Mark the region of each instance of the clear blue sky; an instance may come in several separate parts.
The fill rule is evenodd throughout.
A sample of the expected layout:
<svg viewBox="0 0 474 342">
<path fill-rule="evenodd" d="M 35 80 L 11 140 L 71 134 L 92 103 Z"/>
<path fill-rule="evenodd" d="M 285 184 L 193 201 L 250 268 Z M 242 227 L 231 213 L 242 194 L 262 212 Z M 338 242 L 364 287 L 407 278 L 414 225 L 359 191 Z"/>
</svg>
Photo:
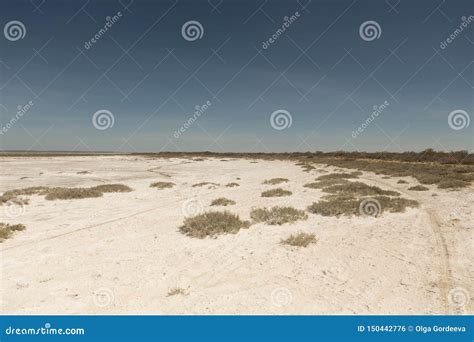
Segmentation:
<svg viewBox="0 0 474 342">
<path fill-rule="evenodd" d="M 474 12 L 474 2 L 466 0 L 440 1 L 402 0 L 398 1 L 307 1 L 206 1 L 195 0 L 163 1 L 35 1 L 12 0 L 0 2 L 1 27 L 14 20 L 21 21 L 26 31 L 23 39 L 12 41 L 0 35 L 0 108 L 2 129 L 17 116 L 18 105 L 34 104 L 0 135 L 0 149 L 5 150 L 157 151 L 325 151 L 340 150 L 383 151 L 421 150 L 430 147 L 438 150 L 474 150 L 474 122 L 460 130 L 451 129 L 447 117 L 454 110 L 465 110 L 469 120 L 474 118 L 474 20 L 443 49 L 439 46 Z M 199 22 L 204 30 L 201 39 L 189 41 L 182 37 L 182 25 L 191 20 Z M 92 115 L 102 109 L 110 111 L 114 119 L 114 125 L 104 130 L 95 129 Z M 270 116 L 276 110 L 284 110 L 291 114 L 292 125 L 282 130 L 273 129 Z M 377 21 L 381 31 L 378 39 L 367 41 L 360 36 L 359 27 L 366 21 Z M 389 104 L 355 139 L 352 133 L 371 116 L 374 105 L 382 105 L 386 100 Z M 85 46 L 106 24 L 106 16 L 122 15 L 88 50 Z M 176 133 L 193 114 L 197 105 L 203 106 L 208 101 L 212 105 L 176 137 Z M 261 46 L 282 27 L 285 17 L 291 17 L 296 11 L 300 15 L 265 49 Z"/>
</svg>

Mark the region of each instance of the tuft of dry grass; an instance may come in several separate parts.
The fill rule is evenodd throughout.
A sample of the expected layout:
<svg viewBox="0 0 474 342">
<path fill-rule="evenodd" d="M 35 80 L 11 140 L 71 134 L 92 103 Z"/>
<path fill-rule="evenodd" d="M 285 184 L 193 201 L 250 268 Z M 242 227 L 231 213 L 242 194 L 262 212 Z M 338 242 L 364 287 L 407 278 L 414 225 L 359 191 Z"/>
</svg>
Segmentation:
<svg viewBox="0 0 474 342">
<path fill-rule="evenodd" d="M 175 183 L 169 182 L 155 182 L 150 185 L 150 187 L 153 187 L 158 189 L 162 189 L 171 188 L 175 186 Z"/>
<path fill-rule="evenodd" d="M 285 223 L 291 223 L 295 222 L 299 220 L 306 220 L 308 217 L 306 213 L 302 210 L 299 210 L 292 207 L 277 207 L 277 206 L 270 209 L 264 208 L 256 208 L 251 210 L 250 216 L 254 222 L 264 222 L 270 225 L 281 225 Z"/>
<path fill-rule="evenodd" d="M 115 193 L 119 192 L 122 193 L 127 192 L 131 192 L 133 189 L 125 185 L 121 184 L 106 184 L 102 185 L 96 186 L 90 188 L 91 190 L 95 190 L 104 193 Z"/>
<path fill-rule="evenodd" d="M 207 185 L 218 186 L 219 186 L 219 184 L 211 182 L 200 182 L 202 183 L 197 183 L 191 186 L 194 187 L 202 187 Z"/>
<path fill-rule="evenodd" d="M 470 182 L 464 180 L 454 179 L 443 179 L 445 180 L 441 180 L 438 184 L 438 188 L 443 189 L 450 189 L 466 187 L 470 185 Z"/>
<path fill-rule="evenodd" d="M 21 224 L 17 224 L 13 225 L 4 223 L 0 223 L 0 242 L 2 242 L 12 236 L 14 232 L 18 231 L 22 231 L 26 229 L 25 225 Z"/>
<path fill-rule="evenodd" d="M 267 180 L 266 180 L 261 184 L 266 184 L 275 185 L 288 182 L 289 180 L 285 178 L 275 178 Z"/>
<path fill-rule="evenodd" d="M 402 180 L 398 180 L 397 183 L 398 184 L 408 184 L 408 182 L 404 180 L 400 179 Z"/>
<path fill-rule="evenodd" d="M 232 182 L 225 185 L 227 187 L 236 187 L 240 186 L 238 183 Z"/>
<path fill-rule="evenodd" d="M 0 198 L 0 204 L 2 204 L 10 201 L 14 203 L 22 205 L 24 204 L 28 204 L 28 199 L 19 198 L 18 196 L 43 195 L 46 200 L 60 200 L 73 199 L 92 198 L 101 197 L 103 193 L 120 192 L 129 192 L 134 190 L 127 186 L 120 184 L 105 184 L 88 188 L 74 188 L 56 187 L 52 188 L 43 186 L 16 189 L 5 192 Z"/>
<path fill-rule="evenodd" d="M 280 197 L 289 196 L 293 193 L 291 191 L 285 190 L 281 188 L 275 188 L 277 189 L 273 189 L 265 191 L 261 193 L 261 197 Z"/>
<path fill-rule="evenodd" d="M 334 193 L 347 194 L 357 196 L 373 196 L 378 195 L 397 196 L 401 195 L 398 192 L 390 190 L 384 190 L 376 186 L 370 186 L 364 183 L 360 182 L 351 182 L 341 185 L 334 185 L 323 189 L 323 191 L 330 193 Z"/>
<path fill-rule="evenodd" d="M 296 165 L 300 165 L 304 172 L 310 172 L 312 170 L 316 169 L 315 167 L 309 164 L 303 163 L 299 164 Z"/>
<path fill-rule="evenodd" d="M 310 205 L 307 210 L 312 213 L 324 216 L 351 216 L 355 215 L 357 216 L 361 215 L 360 205 L 363 199 L 357 199 L 354 197 L 342 194 L 343 195 L 333 195 L 329 196 L 324 200 Z M 380 211 L 397 212 L 404 212 L 407 207 L 414 208 L 418 207 L 418 202 L 402 198 L 394 198 L 386 196 L 376 196 L 370 199 L 377 201 L 380 205 Z"/>
<path fill-rule="evenodd" d="M 300 233 L 290 235 L 287 239 L 281 240 L 280 243 L 283 244 L 296 247 L 306 247 L 317 242 L 317 241 L 314 234 L 311 234 L 303 232 L 298 232 Z"/>
<path fill-rule="evenodd" d="M 341 178 L 337 179 L 326 179 L 320 180 L 316 182 L 310 183 L 305 184 L 304 187 L 308 188 L 319 189 L 323 189 L 323 188 L 335 185 L 342 185 L 347 184 L 350 182 L 345 179 Z"/>
<path fill-rule="evenodd" d="M 428 191 L 429 189 L 430 188 L 420 185 L 415 185 L 417 186 L 413 186 L 409 188 L 408 189 L 408 190 L 415 191 Z"/>
<path fill-rule="evenodd" d="M 173 287 L 175 288 L 172 288 L 168 291 L 167 296 L 168 297 L 172 296 L 179 295 L 187 296 L 188 294 L 186 290 L 182 288 L 178 287 Z"/>
<path fill-rule="evenodd" d="M 213 237 L 222 234 L 234 234 L 243 228 L 247 228 L 250 226 L 250 222 L 240 220 L 239 216 L 226 211 L 222 212 L 208 212 L 191 217 L 185 219 L 183 225 L 179 227 L 179 231 L 188 236 L 201 239 L 208 236 Z"/>
<path fill-rule="evenodd" d="M 216 199 L 212 201 L 210 205 L 213 206 L 225 206 L 232 205 L 236 204 L 236 202 L 232 200 L 222 197 L 217 199 Z"/>
<path fill-rule="evenodd" d="M 55 188 L 50 188 L 47 193 L 45 197 L 46 200 L 61 200 L 76 199 L 92 198 L 103 197 L 103 192 L 89 188 L 65 188 L 57 187 Z"/>
<path fill-rule="evenodd" d="M 91 172 L 87 171 L 81 171 L 77 172 L 77 174 L 88 174 Z"/>
</svg>

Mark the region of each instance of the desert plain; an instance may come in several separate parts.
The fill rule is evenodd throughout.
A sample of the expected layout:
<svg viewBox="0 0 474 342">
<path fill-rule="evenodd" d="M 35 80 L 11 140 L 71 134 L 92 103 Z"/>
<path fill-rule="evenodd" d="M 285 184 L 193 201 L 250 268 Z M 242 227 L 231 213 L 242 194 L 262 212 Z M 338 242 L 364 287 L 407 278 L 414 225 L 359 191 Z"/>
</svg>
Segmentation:
<svg viewBox="0 0 474 342">
<path fill-rule="evenodd" d="M 0 193 L 32 187 L 61 188 L 89 188 L 102 185 L 119 184 L 129 187 L 130 191 L 102 193 L 96 197 L 66 199 L 50 198 L 40 193 L 18 196 L 26 202 L 7 201 L 0 208 L 0 222 L 6 225 L 24 225 L 24 229 L 12 233 L 0 243 L 0 314 L 7 314 L 364 314 L 472 314 L 474 289 L 473 244 L 474 220 L 474 185 L 453 189 L 441 189 L 429 184 L 422 192 L 408 189 L 421 184 L 413 177 L 397 177 L 363 171 L 343 182 L 362 182 L 417 204 L 394 212 L 380 208 L 377 214 L 328 215 L 309 211 L 308 207 L 323 200 L 328 194 L 323 188 L 304 186 L 318 181 L 319 177 L 334 174 L 349 174 L 357 170 L 315 163 L 308 167 L 289 160 L 268 160 L 247 158 L 187 157 L 155 158 L 129 155 L 93 156 L 68 156 L 4 157 L 0 159 Z M 186 219 L 215 211 L 235 214 L 246 224 L 232 232 L 199 237 L 184 233 L 182 228 Z M 254 219 L 253 209 L 291 206 L 301 214 L 295 221 L 272 224 Z M 289 237 L 301 233 L 309 237 L 307 245 L 285 243 Z M 283 189 L 284 196 L 261 196 L 266 190 Z M 218 198 L 227 199 L 226 205 L 210 205 Z M 150 186 L 155 183 L 171 185 Z"/>
</svg>

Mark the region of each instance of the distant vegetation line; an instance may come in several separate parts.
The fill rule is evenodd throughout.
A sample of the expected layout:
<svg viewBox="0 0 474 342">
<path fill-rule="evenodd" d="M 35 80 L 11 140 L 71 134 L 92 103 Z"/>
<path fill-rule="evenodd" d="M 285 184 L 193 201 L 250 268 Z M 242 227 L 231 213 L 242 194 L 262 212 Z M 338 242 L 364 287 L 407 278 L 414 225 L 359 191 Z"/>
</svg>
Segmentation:
<svg viewBox="0 0 474 342">
<path fill-rule="evenodd" d="M 474 154 L 467 151 L 454 151 L 450 152 L 436 151 L 432 149 L 427 149 L 420 152 L 409 151 L 400 153 L 394 152 L 347 152 L 343 151 L 327 152 L 299 152 L 277 153 L 264 153 L 258 152 L 254 153 L 230 152 L 211 152 L 207 151 L 201 152 L 191 152 L 129 153 L 101 152 L 72 152 L 66 151 L 62 152 L 24 151 L 6 151 L 0 152 L 0 157 L 41 156 L 96 156 L 119 155 L 149 156 L 158 157 L 183 157 L 187 156 L 194 157 L 204 157 L 247 158 L 270 159 L 306 159 L 335 158 L 348 160 L 363 159 L 408 162 L 431 162 L 443 164 L 455 164 L 474 165 Z"/>
</svg>

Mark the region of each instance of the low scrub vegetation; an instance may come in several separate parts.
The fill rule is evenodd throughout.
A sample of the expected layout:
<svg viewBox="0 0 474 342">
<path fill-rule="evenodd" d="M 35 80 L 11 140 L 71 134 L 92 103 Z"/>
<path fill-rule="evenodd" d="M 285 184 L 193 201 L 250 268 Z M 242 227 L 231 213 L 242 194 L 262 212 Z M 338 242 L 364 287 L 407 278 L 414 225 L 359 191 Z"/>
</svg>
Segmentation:
<svg viewBox="0 0 474 342">
<path fill-rule="evenodd" d="M 179 295 L 183 295 L 184 296 L 188 295 L 187 291 L 185 289 L 178 287 L 174 287 L 169 290 L 167 294 L 167 297 Z"/>
<path fill-rule="evenodd" d="M 287 239 L 281 240 L 281 244 L 297 247 L 306 247 L 317 242 L 317 241 L 314 234 L 304 233 L 305 232 L 301 232 L 299 233 L 290 235 Z"/>
<path fill-rule="evenodd" d="M 222 197 L 217 199 L 216 199 L 211 202 L 211 206 L 225 206 L 232 205 L 236 204 L 236 202 L 232 200 Z"/>
<path fill-rule="evenodd" d="M 207 185 L 214 186 L 219 186 L 219 184 L 211 182 L 200 182 L 202 183 L 197 183 L 191 186 L 194 187 L 202 187 Z"/>
<path fill-rule="evenodd" d="M 11 237 L 16 231 L 22 231 L 26 229 L 25 225 L 21 224 L 17 224 L 11 225 L 13 224 L 0 223 L 0 242 L 2 242 L 7 239 Z"/>
<path fill-rule="evenodd" d="M 29 203 L 28 199 L 23 198 L 18 196 L 25 196 L 38 195 L 45 196 L 45 200 L 57 200 L 76 199 L 102 197 L 103 193 L 122 192 L 129 192 L 134 190 L 127 186 L 120 184 L 105 184 L 88 188 L 77 188 L 55 187 L 47 187 L 41 186 L 10 190 L 4 193 L 0 198 L 0 204 L 3 204 L 7 202 L 23 205 Z"/>
<path fill-rule="evenodd" d="M 401 195 L 398 192 L 389 190 L 384 190 L 376 186 L 371 186 L 361 182 L 352 182 L 342 185 L 334 185 L 323 189 L 323 191 L 330 193 L 347 194 L 357 196 L 371 196 L 378 195 L 397 196 Z"/>
<path fill-rule="evenodd" d="M 275 178 L 267 180 L 266 180 L 261 184 L 266 184 L 275 185 L 288 182 L 289 180 L 285 178 Z"/>
<path fill-rule="evenodd" d="M 319 202 L 311 204 L 308 208 L 309 213 L 319 214 L 323 216 L 357 216 L 365 214 L 361 208 L 362 199 L 357 199 L 357 198 L 345 195 L 332 195 Z M 376 196 L 369 199 L 381 206 L 377 208 L 374 216 L 379 216 L 383 211 L 394 212 L 404 212 L 407 207 L 414 208 L 418 207 L 418 202 L 402 198 L 394 197 L 396 198 L 385 196 Z"/>
<path fill-rule="evenodd" d="M 243 228 L 247 228 L 250 226 L 250 222 L 240 220 L 239 216 L 226 211 L 222 212 L 215 212 L 209 212 L 190 217 L 185 219 L 183 225 L 179 229 L 180 232 L 191 237 L 198 238 L 213 237 L 222 234 L 234 234 Z"/>
<path fill-rule="evenodd" d="M 151 187 L 159 189 L 162 189 L 171 188 L 175 186 L 175 183 L 169 182 L 157 182 L 153 183 L 149 186 Z"/>
<path fill-rule="evenodd" d="M 251 211 L 250 216 L 254 222 L 264 222 L 270 225 L 281 225 L 285 223 L 291 223 L 295 222 L 299 220 L 306 220 L 308 217 L 306 213 L 302 210 L 299 210 L 292 207 L 272 207 L 271 209 L 263 208 L 256 208 Z"/>
<path fill-rule="evenodd" d="M 408 184 L 408 182 L 404 180 L 399 180 L 398 179 L 397 184 Z"/>
<path fill-rule="evenodd" d="M 117 193 L 117 192 L 121 193 L 130 192 L 134 190 L 127 186 L 122 184 L 105 184 L 103 185 L 96 186 L 89 188 L 92 190 L 98 191 L 104 193 Z"/>
<path fill-rule="evenodd" d="M 293 193 L 291 191 L 285 190 L 281 188 L 275 188 L 277 189 L 268 190 L 261 193 L 261 197 L 280 197 L 289 196 Z"/>
<path fill-rule="evenodd" d="M 429 189 L 430 188 L 421 185 L 418 185 L 410 187 L 409 186 L 408 190 L 415 191 L 428 191 Z"/>
<path fill-rule="evenodd" d="M 236 187 L 241 186 L 237 183 L 233 182 L 226 184 L 226 187 Z"/>
<path fill-rule="evenodd" d="M 347 180 L 342 178 L 336 179 L 329 179 L 317 180 L 316 182 L 310 183 L 305 184 L 304 187 L 309 188 L 318 189 L 322 189 L 330 186 L 337 185 L 342 185 L 347 184 L 350 182 Z"/>
</svg>

